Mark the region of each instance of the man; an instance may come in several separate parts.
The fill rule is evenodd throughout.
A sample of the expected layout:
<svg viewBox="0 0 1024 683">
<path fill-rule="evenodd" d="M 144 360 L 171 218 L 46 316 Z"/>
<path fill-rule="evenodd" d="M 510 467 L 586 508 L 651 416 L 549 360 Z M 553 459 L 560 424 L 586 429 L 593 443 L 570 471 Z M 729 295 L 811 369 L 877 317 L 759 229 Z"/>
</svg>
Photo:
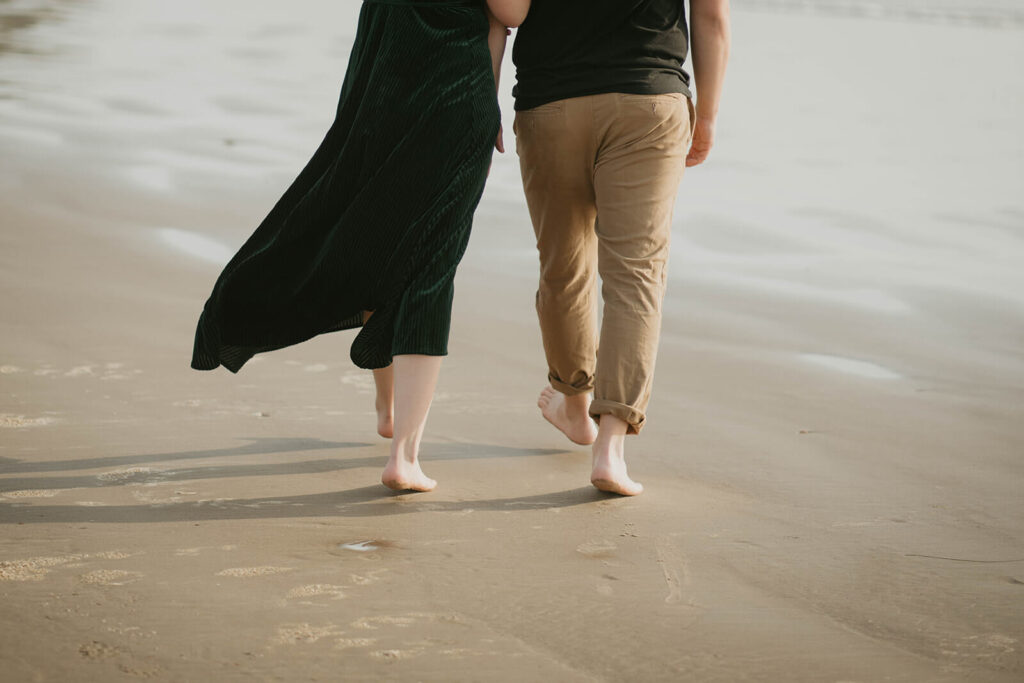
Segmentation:
<svg viewBox="0 0 1024 683">
<path fill-rule="evenodd" d="M 517 69 L 515 132 L 523 182 L 540 256 L 540 280 L 536 303 L 551 382 L 537 401 L 545 418 L 577 444 L 593 446 L 592 483 L 600 490 L 633 496 L 644 488 L 629 477 L 625 462 L 625 436 L 641 431 L 650 395 L 659 336 L 674 199 L 685 167 L 702 164 L 711 149 L 729 46 L 729 0 L 690 0 L 690 32 L 682 0 L 535 0 L 516 37 L 512 56 Z M 697 101 L 691 104 L 690 77 L 681 67 L 691 43 Z M 596 322 L 596 274 L 601 274 L 604 317 L 599 333 Z"/>
</svg>

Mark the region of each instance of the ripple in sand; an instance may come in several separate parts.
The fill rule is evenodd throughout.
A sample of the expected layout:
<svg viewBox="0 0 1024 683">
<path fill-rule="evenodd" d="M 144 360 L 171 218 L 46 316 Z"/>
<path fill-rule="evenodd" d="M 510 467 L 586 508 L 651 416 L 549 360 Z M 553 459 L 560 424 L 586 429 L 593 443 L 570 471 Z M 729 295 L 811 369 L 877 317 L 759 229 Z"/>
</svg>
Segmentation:
<svg viewBox="0 0 1024 683">
<path fill-rule="evenodd" d="M 577 546 L 576 551 L 588 557 L 605 557 L 612 554 L 616 550 L 617 546 L 613 543 L 609 541 L 590 541 Z"/>
<path fill-rule="evenodd" d="M 82 583 L 91 584 L 113 586 L 118 586 L 133 582 L 142 578 L 143 574 L 136 572 L 120 570 L 96 570 L 82 575 L 78 578 Z"/>
<path fill-rule="evenodd" d="M 299 624 L 286 624 L 278 627 L 277 633 L 273 640 L 280 644 L 289 644 L 308 643 L 315 642 L 320 639 L 334 635 L 338 635 L 338 626 L 331 624 L 324 626 L 313 626 L 307 623 L 301 623 Z"/>
<path fill-rule="evenodd" d="M 0 428 L 19 428 L 43 426 L 48 425 L 53 423 L 55 419 L 47 417 L 30 418 L 23 415 L 7 414 L 0 414 Z"/>
<path fill-rule="evenodd" d="M 0 561 L 0 581 L 40 581 L 54 568 L 84 559 L 86 555 L 76 554 L 74 555 L 29 558 L 21 560 Z"/>
<path fill-rule="evenodd" d="M 369 653 L 371 656 L 379 659 L 388 660 L 395 660 L 408 659 L 417 656 L 420 652 L 415 650 L 399 650 L 392 649 L 388 650 L 380 650 Z"/>
<path fill-rule="evenodd" d="M 369 647 L 370 646 L 376 644 L 377 640 L 373 638 L 341 638 L 336 641 L 335 649 L 343 649 Z"/>
<path fill-rule="evenodd" d="M 96 479 L 107 482 L 125 482 L 134 481 L 141 482 L 161 479 L 160 475 L 166 471 L 147 467 L 132 467 L 99 474 Z"/>
<path fill-rule="evenodd" d="M 297 587 L 290 590 L 286 596 L 288 598 L 294 598 L 311 597 L 324 595 L 332 597 L 334 599 L 340 599 L 345 597 L 342 586 L 327 584 L 311 584 Z"/>
<path fill-rule="evenodd" d="M 295 569 L 288 567 L 266 566 L 257 566 L 259 567 L 231 568 L 217 572 L 216 576 L 223 576 L 240 578 L 271 575 L 289 572 Z"/>
<path fill-rule="evenodd" d="M 64 489 L 47 489 L 43 490 L 20 490 L 4 492 L 2 495 L 6 498 L 51 498 L 61 493 Z"/>
<path fill-rule="evenodd" d="M 801 359 L 845 374 L 849 374 L 872 379 L 900 379 L 900 375 L 883 367 L 869 362 L 836 356 L 817 354 L 805 354 L 800 355 Z"/>
</svg>

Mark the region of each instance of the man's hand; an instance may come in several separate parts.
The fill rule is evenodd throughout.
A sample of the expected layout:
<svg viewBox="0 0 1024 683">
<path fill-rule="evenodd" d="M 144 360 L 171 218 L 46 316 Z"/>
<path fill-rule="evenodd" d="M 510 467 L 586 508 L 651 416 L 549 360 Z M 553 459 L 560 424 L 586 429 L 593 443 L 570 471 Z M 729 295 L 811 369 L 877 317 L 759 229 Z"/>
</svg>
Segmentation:
<svg viewBox="0 0 1024 683">
<path fill-rule="evenodd" d="M 505 151 L 503 144 L 503 129 L 501 124 L 499 124 L 499 129 L 495 145 L 495 149 L 500 153 L 504 153 Z"/>
<path fill-rule="evenodd" d="M 711 119 L 702 119 L 698 118 L 695 124 L 694 132 L 690 148 L 685 163 L 686 167 L 690 167 L 698 165 L 706 160 L 714 143 L 714 138 L 715 122 Z"/>
<path fill-rule="evenodd" d="M 691 20 L 691 42 L 694 71 L 694 82 L 697 96 L 696 113 L 692 143 L 685 163 L 687 167 L 699 165 L 706 160 L 713 145 L 715 121 L 717 116 L 731 40 L 730 35 L 729 0 L 690 0 Z"/>
</svg>

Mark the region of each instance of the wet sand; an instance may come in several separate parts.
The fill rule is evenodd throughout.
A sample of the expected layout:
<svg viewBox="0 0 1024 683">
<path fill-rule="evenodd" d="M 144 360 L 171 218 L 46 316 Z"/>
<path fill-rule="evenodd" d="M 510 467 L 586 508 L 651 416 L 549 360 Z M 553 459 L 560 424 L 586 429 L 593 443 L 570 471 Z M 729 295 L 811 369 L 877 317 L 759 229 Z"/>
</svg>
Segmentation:
<svg viewBox="0 0 1024 683">
<path fill-rule="evenodd" d="M 195 321 L 219 268 L 297 172 L 330 122 L 359 4 L 308 0 L 279 9 L 230 2 L 151 7 L 120 0 L 89 3 L 25 2 L 0 4 L 0 292 L 0 652 L 7 680 L 258 680 L 1017 681 L 1024 671 L 1024 299 L 1022 83 L 1001 73 L 1024 59 L 1017 22 L 868 19 L 790 11 L 786 3 L 747 3 L 735 12 L 735 56 L 714 161 L 689 173 L 680 192 L 663 343 L 648 428 L 631 443 L 631 473 L 647 487 L 639 499 L 608 498 L 587 485 L 589 455 L 552 431 L 533 404 L 546 375 L 532 306 L 536 262 L 514 154 L 497 158 L 458 282 L 452 339 L 424 445 L 425 470 L 441 484 L 432 494 L 396 495 L 377 484 L 388 445 L 374 433 L 372 378 L 348 363 L 349 332 L 259 357 L 237 376 L 188 370 Z M 502 100 L 510 132 L 509 69 Z"/>
</svg>

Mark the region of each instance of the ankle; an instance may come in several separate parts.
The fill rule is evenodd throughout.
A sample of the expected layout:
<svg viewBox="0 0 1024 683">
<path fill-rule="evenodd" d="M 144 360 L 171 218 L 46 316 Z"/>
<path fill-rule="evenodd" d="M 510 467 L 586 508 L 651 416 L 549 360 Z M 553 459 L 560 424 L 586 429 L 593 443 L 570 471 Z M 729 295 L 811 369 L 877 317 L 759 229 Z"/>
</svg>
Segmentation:
<svg viewBox="0 0 1024 683">
<path fill-rule="evenodd" d="M 564 405 L 567 414 L 573 417 L 578 417 L 582 416 L 589 417 L 589 409 L 591 401 L 591 397 L 589 393 L 580 393 L 582 394 L 564 395 Z"/>
<path fill-rule="evenodd" d="M 392 442 L 391 457 L 394 460 L 412 465 L 418 463 L 418 448 L 413 444 L 407 441 L 400 440 Z"/>
</svg>

